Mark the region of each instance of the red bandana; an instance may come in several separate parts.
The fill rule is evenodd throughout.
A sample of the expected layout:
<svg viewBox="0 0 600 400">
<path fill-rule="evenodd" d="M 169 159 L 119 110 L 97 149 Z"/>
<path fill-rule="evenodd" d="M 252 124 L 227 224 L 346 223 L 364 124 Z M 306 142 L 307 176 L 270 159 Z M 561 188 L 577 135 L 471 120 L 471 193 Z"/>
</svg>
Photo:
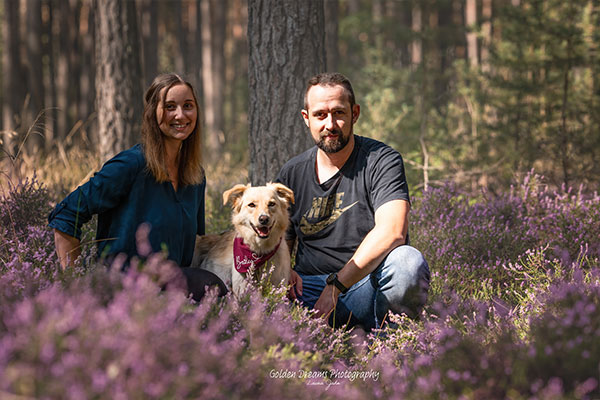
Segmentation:
<svg viewBox="0 0 600 400">
<path fill-rule="evenodd" d="M 265 255 L 261 256 L 255 253 L 244 243 L 242 238 L 236 237 L 233 245 L 234 263 L 235 269 L 240 273 L 246 273 L 251 266 L 253 266 L 257 269 L 259 268 L 275 254 L 279 247 L 281 242 L 281 239 L 273 251 Z"/>
</svg>

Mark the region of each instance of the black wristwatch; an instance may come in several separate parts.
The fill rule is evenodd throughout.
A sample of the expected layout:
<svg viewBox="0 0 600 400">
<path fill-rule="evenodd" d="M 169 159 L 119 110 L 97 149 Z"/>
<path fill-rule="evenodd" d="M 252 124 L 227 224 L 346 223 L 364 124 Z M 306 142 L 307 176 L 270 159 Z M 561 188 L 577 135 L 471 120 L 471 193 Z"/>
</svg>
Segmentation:
<svg viewBox="0 0 600 400">
<path fill-rule="evenodd" d="M 331 273 L 326 279 L 327 286 L 332 284 L 334 285 L 340 290 L 341 294 L 344 294 L 350 289 L 346 287 L 337 279 L 337 273 Z"/>
</svg>

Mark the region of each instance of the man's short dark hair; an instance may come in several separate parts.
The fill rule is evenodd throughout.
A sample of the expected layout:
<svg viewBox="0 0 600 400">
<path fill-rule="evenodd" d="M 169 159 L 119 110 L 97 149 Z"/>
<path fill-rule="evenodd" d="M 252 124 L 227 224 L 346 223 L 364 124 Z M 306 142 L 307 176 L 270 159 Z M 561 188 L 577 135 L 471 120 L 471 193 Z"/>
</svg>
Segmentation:
<svg viewBox="0 0 600 400">
<path fill-rule="evenodd" d="M 304 109 L 308 110 L 308 106 L 307 95 L 311 87 L 319 85 L 322 86 L 335 86 L 339 85 L 343 87 L 345 92 L 351 108 L 355 105 L 355 97 L 353 89 L 351 84 L 348 78 L 341 74 L 336 72 L 325 72 L 312 77 L 307 81 L 307 87 L 305 92 L 304 101 Z"/>
</svg>

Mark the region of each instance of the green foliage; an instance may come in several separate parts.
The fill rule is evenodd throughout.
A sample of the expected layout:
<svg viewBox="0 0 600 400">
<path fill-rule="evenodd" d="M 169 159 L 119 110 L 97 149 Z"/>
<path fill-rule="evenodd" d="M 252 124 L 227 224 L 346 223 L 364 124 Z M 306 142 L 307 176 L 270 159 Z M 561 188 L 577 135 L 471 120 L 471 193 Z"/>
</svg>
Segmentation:
<svg viewBox="0 0 600 400">
<path fill-rule="evenodd" d="M 453 12 L 451 2 L 443 1 L 432 3 L 405 2 L 395 5 L 396 21 L 386 14 L 378 21 L 367 8 L 340 20 L 341 50 L 349 61 L 340 68 L 353 81 L 359 104 L 363 106 L 355 132 L 382 140 L 400 151 L 405 159 L 409 179 L 414 191 L 449 179 L 473 187 L 482 186 L 497 190 L 507 187 L 514 177 L 534 168 L 557 185 L 596 181 L 600 175 L 598 160 L 600 145 L 600 107 L 600 55 L 599 12 L 583 0 L 568 2 L 556 0 L 523 0 L 518 7 L 508 2 L 494 4 L 492 23 L 493 35 L 490 43 L 480 42 L 481 50 L 485 46 L 491 55 L 477 66 L 468 65 L 456 52 L 464 46 L 465 27 L 449 17 Z M 407 28 L 409 20 L 399 23 L 418 4 L 424 21 L 432 17 L 436 24 L 424 24 L 419 35 Z M 414 40 L 419 40 L 423 50 L 423 62 L 412 66 L 406 57 Z M 479 32 L 480 26 L 473 26 L 474 31 Z"/>
<path fill-rule="evenodd" d="M 534 167 L 557 182 L 568 184 L 588 178 L 590 174 L 598 175 L 598 169 L 590 166 L 598 144 L 598 135 L 594 133 L 593 115 L 589 105 L 597 103 L 600 93 L 593 93 L 594 83 L 599 77 L 593 74 L 594 66 L 589 57 L 590 45 L 597 46 L 586 34 L 590 23 L 588 13 L 588 1 L 529 0 L 521 2 L 521 7 L 507 6 L 501 8 L 495 22 L 502 35 L 492 48 L 492 71 L 485 75 L 487 102 L 494 114 L 488 120 L 488 130 L 497 137 L 497 146 L 504 148 L 505 167 L 520 170 Z"/>
</svg>

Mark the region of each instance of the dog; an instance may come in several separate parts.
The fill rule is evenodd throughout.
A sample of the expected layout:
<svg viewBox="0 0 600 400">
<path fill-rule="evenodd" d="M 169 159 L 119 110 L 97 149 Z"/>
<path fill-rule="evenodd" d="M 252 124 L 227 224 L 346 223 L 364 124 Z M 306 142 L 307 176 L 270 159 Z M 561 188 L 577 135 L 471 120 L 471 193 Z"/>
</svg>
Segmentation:
<svg viewBox="0 0 600 400">
<path fill-rule="evenodd" d="M 223 193 L 223 203 L 232 205 L 232 218 L 233 230 L 217 235 L 206 235 L 197 237 L 195 247 L 192 267 L 199 267 L 215 273 L 236 295 L 242 292 L 247 287 L 249 270 L 254 270 L 254 278 L 258 277 L 258 272 L 267 265 L 274 267 L 269 280 L 275 285 L 287 284 L 291 273 L 290 252 L 284 236 L 289 224 L 288 206 L 294 203 L 294 195 L 292 190 L 282 184 L 269 182 L 266 186 L 236 185 Z"/>
</svg>

